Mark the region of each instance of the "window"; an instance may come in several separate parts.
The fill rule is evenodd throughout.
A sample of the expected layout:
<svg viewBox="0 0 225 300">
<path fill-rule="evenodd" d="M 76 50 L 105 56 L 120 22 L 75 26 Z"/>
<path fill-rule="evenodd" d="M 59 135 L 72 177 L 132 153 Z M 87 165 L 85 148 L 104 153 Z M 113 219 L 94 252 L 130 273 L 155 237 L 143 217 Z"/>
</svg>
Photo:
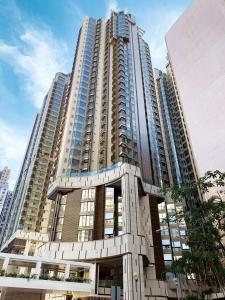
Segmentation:
<svg viewBox="0 0 225 300">
<path fill-rule="evenodd" d="M 173 247 L 180 247 L 181 245 L 180 246 L 180 241 L 173 241 L 172 243 Z"/>
<path fill-rule="evenodd" d="M 59 218 L 57 222 L 58 225 L 63 225 L 64 221 L 64 218 Z"/>
<path fill-rule="evenodd" d="M 180 230 L 180 235 L 182 236 L 186 236 L 186 230 Z"/>
<path fill-rule="evenodd" d="M 110 211 L 114 209 L 114 199 L 106 199 L 105 209 L 106 211 Z"/>
<path fill-rule="evenodd" d="M 105 228 L 105 232 L 104 230 L 105 235 L 113 235 L 113 228 Z"/>
<path fill-rule="evenodd" d="M 177 228 L 171 228 L 171 233 L 173 237 L 179 237 L 179 233 Z"/>
<path fill-rule="evenodd" d="M 94 210 L 94 202 L 88 202 L 87 205 L 87 211 L 89 212 L 93 212 Z"/>
<path fill-rule="evenodd" d="M 162 226 L 160 227 L 161 231 L 161 235 L 169 235 L 169 231 L 167 226 Z"/>
<path fill-rule="evenodd" d="M 91 216 L 80 216 L 79 225 L 79 227 L 88 227 L 93 226 L 93 215 L 89 215 Z"/>
<path fill-rule="evenodd" d="M 82 193 L 82 199 L 93 199 L 94 201 L 95 197 L 95 189 L 85 189 L 87 190 L 83 190 Z"/>
<path fill-rule="evenodd" d="M 105 226 L 113 226 L 114 224 L 114 220 L 112 219 L 108 219 L 110 220 L 105 220 Z"/>
<path fill-rule="evenodd" d="M 122 226 L 122 220 L 123 222 L 122 216 L 118 216 L 118 225 L 121 226 Z"/>
<path fill-rule="evenodd" d="M 159 213 L 159 218 L 161 223 L 165 218 L 166 220 L 166 213 Z"/>
<path fill-rule="evenodd" d="M 81 242 L 88 241 L 92 240 L 92 230 L 81 230 L 79 231 L 78 232 L 78 242 Z"/>
<path fill-rule="evenodd" d="M 107 187 L 106 190 L 106 198 L 114 197 L 114 189 L 109 187 Z"/>
<path fill-rule="evenodd" d="M 111 212 L 106 212 L 105 215 L 105 220 L 113 219 L 113 213 Z"/>
<path fill-rule="evenodd" d="M 55 240 L 61 240 L 62 234 L 62 232 L 57 232 L 55 236 Z"/>
<path fill-rule="evenodd" d="M 169 245 L 170 245 L 170 240 L 162 240 L 162 245 L 166 245 L 164 246 Z"/>
<path fill-rule="evenodd" d="M 118 213 L 122 213 L 122 203 L 118 203 Z"/>
<path fill-rule="evenodd" d="M 60 210 L 61 212 L 65 211 L 66 205 L 65 204 L 61 204 L 60 206 Z"/>
<path fill-rule="evenodd" d="M 172 260 L 172 254 L 164 254 L 164 260 L 168 260 L 166 261 L 171 260 Z"/>
<path fill-rule="evenodd" d="M 175 210 L 175 205 L 173 204 L 167 204 L 167 208 L 168 212 L 174 212 Z"/>
<path fill-rule="evenodd" d="M 187 244 L 182 244 L 182 248 L 186 250 L 190 248 L 189 247 Z"/>
</svg>

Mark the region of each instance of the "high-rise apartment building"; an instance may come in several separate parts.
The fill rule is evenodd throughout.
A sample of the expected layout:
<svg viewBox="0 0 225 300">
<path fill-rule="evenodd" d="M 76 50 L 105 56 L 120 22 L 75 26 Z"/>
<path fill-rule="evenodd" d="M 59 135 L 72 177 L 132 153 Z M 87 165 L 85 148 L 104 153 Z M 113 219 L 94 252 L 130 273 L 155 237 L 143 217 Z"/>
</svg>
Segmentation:
<svg viewBox="0 0 225 300">
<path fill-rule="evenodd" d="M 164 259 L 171 262 L 174 257 L 178 258 L 185 245 L 183 238 L 186 232 L 176 224 L 160 225 L 158 213 L 158 205 L 162 200 L 156 187 L 192 182 L 196 178 L 196 174 L 186 134 L 182 113 L 179 109 L 174 86 L 170 81 L 169 74 L 165 82 L 161 83 L 161 72 L 156 81 L 158 97 L 156 93 L 149 47 L 143 37 L 144 33 L 137 25 L 133 16 L 122 12 L 112 12 L 110 19 L 106 21 L 85 17 L 83 25 L 80 31 L 74 61 L 66 112 L 63 121 L 62 132 L 58 140 L 59 148 L 54 165 L 53 180 L 47 196 L 55 202 L 52 218 L 51 241 L 39 249 L 39 255 L 69 259 L 86 259 L 97 264 L 97 280 L 96 293 L 104 294 L 101 285 L 102 280 L 119 281 L 124 290 L 125 300 L 133 295 L 134 299 L 143 299 L 147 292 L 141 281 L 146 277 L 146 286 L 150 285 L 150 276 L 153 280 L 160 279 L 165 270 Z M 169 201 L 160 207 L 161 219 L 178 209 Z M 147 252 L 144 254 L 136 248 L 141 248 L 140 236 L 142 236 Z M 137 284 L 136 291 L 126 282 Z M 162 250 L 161 241 L 161 233 L 165 233 Z M 133 239 L 133 244 L 129 244 L 129 238 Z M 163 93 L 168 93 L 163 99 Z M 54 252 L 57 246 L 58 253 Z M 136 280 L 134 273 L 138 274 Z"/>
<path fill-rule="evenodd" d="M 10 171 L 8 167 L 3 167 L 5 168 L 1 171 L 0 172 L 0 214 L 1 212 L 3 207 L 7 194 L 9 187 L 8 180 L 9 182 Z"/>
<path fill-rule="evenodd" d="M 166 161 L 170 176 L 170 186 L 178 186 L 182 184 L 189 184 L 197 180 L 197 172 L 191 146 L 188 135 L 181 105 L 175 82 L 172 76 L 170 65 L 168 63 L 167 68 L 167 73 L 163 73 L 161 70 L 155 69 L 155 79 L 156 91 L 163 136 L 163 143 L 165 148 L 167 161 Z M 179 258 L 181 255 L 182 250 L 187 248 L 185 241 L 186 231 L 186 225 L 183 221 L 178 223 L 170 218 L 166 222 L 167 216 L 172 216 L 183 209 L 183 205 L 190 206 L 194 199 L 184 199 L 184 203 L 175 203 L 170 197 L 166 197 L 165 202 L 159 203 L 159 214 L 161 229 L 162 244 L 163 248 L 165 264 L 169 270 L 172 261 Z"/>
<path fill-rule="evenodd" d="M 5 237 L 5 235 L 8 229 L 11 212 L 13 201 L 13 194 L 11 191 L 7 191 L 5 199 L 0 215 L 0 247 Z"/>
<path fill-rule="evenodd" d="M 4 233 L 5 227 L 7 224 L 9 209 L 10 205 L 11 207 L 12 199 L 12 192 L 9 191 L 9 183 L 10 169 L 7 167 L 3 167 L 5 168 L 1 171 L 0 172 L 0 246 Z"/>
<path fill-rule="evenodd" d="M 190 151 L 188 137 L 176 93 L 176 87 L 169 76 L 158 71 L 155 82 L 153 74 L 149 47 L 144 38 L 144 31 L 137 26 L 135 19 L 130 13 L 121 12 L 112 12 L 108 21 L 85 17 L 79 34 L 71 77 L 58 73 L 47 96 L 41 113 L 36 120 L 24 162 L 15 192 L 15 204 L 11 220 L 16 220 L 12 232 L 16 230 L 47 232 L 48 223 L 50 223 L 50 242 L 39 245 L 34 255 L 47 259 L 73 260 L 91 263 L 94 271 L 93 294 L 100 297 L 109 296 L 113 285 L 121 286 L 120 293 L 125 300 L 136 300 L 174 297 L 174 293 L 168 290 L 164 281 L 165 264 L 164 260 L 171 262 L 174 257 L 179 257 L 181 250 L 185 245 L 183 238 L 185 230 L 175 224 L 159 224 L 165 217 L 179 207 L 174 205 L 168 198 L 164 204 L 159 188 L 193 181 L 197 177 Z M 47 187 L 48 209 L 45 208 Z M 60 265 L 54 274 L 62 272 Z M 8 252 L 12 240 L 6 246 Z M 45 220 L 43 211 L 47 211 Z M 160 209 L 159 220 L 158 204 Z M 162 247 L 161 234 L 163 239 Z"/>
<path fill-rule="evenodd" d="M 73 69 L 70 95 L 61 149 L 56 176 L 63 175 L 72 176 L 78 172 L 94 171 L 108 167 L 118 162 L 125 162 L 141 167 L 143 178 L 148 182 L 158 185 L 164 182 L 169 183 L 167 171 L 162 169 L 161 162 L 165 160 L 164 149 L 159 153 L 158 144 L 162 143 L 161 130 L 158 113 L 150 55 L 148 44 L 143 40 L 143 31 L 137 27 L 134 19 L 131 15 L 122 13 L 113 13 L 111 18 L 107 22 L 86 17 L 79 36 Z"/>
<path fill-rule="evenodd" d="M 1 171 L 0 172 L 0 184 L 8 184 L 10 173 L 10 169 L 7 167 L 3 167 L 5 168 Z"/>
<path fill-rule="evenodd" d="M 166 35 L 166 41 L 172 77 L 176 81 L 177 89 L 182 105 L 187 125 L 201 177 L 209 170 L 224 170 L 225 162 L 224 151 L 225 153 L 225 146 L 224 142 L 225 138 L 224 124 L 225 117 L 224 87 L 225 85 L 225 59 L 224 55 L 225 47 L 225 2 L 222 0 L 194 0 L 171 28 Z"/>
<path fill-rule="evenodd" d="M 46 233 L 48 228 L 48 224 L 51 205 L 46 199 L 46 195 L 53 163 L 59 124 L 60 124 L 61 109 L 63 108 L 63 101 L 65 101 L 69 80 L 68 82 L 69 76 L 62 73 L 57 73 L 45 98 L 40 114 L 37 115 L 19 176 L 15 189 L 13 197 L 13 208 L 11 214 L 11 218 L 10 227 L 8 231 L 8 237 L 18 229 L 26 231 L 36 231 Z"/>
</svg>

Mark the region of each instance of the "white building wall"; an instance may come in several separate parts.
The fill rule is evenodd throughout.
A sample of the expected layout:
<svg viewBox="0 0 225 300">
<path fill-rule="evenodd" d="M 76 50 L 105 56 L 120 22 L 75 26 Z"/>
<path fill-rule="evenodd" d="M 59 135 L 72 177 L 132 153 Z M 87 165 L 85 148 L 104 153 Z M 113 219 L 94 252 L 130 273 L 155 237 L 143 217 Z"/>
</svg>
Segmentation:
<svg viewBox="0 0 225 300">
<path fill-rule="evenodd" d="M 187 124 L 200 173 L 202 175 L 209 170 L 225 170 L 225 132 L 224 128 L 225 118 L 225 97 L 224 93 L 225 81 L 225 4 L 224 0 L 194 0 L 190 6 L 170 29 L 166 35 L 166 40 L 169 57 L 180 95 Z"/>
</svg>

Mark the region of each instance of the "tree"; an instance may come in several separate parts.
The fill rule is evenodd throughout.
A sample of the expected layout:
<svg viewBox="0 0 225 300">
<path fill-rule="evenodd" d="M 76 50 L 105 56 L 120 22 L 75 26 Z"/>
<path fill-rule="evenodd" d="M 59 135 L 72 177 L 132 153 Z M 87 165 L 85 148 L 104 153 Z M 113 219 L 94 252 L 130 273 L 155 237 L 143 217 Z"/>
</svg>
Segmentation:
<svg viewBox="0 0 225 300">
<path fill-rule="evenodd" d="M 224 244 L 225 240 L 225 199 L 222 198 L 225 194 L 225 173 L 218 171 L 213 172 L 209 171 L 206 175 L 190 185 L 183 185 L 176 187 L 164 189 L 163 193 L 169 193 L 173 200 L 177 202 L 190 199 L 189 205 L 185 206 L 183 210 L 175 214 L 172 218 L 176 218 L 178 222 L 185 221 L 187 228 L 187 239 L 186 243 L 190 249 L 182 252 L 182 257 L 172 264 L 172 271 L 177 275 L 184 274 L 188 276 L 194 275 L 195 279 L 199 286 L 201 292 L 211 291 L 218 287 L 224 292 L 225 282 L 225 248 Z M 200 193 L 203 199 L 198 198 Z"/>
</svg>

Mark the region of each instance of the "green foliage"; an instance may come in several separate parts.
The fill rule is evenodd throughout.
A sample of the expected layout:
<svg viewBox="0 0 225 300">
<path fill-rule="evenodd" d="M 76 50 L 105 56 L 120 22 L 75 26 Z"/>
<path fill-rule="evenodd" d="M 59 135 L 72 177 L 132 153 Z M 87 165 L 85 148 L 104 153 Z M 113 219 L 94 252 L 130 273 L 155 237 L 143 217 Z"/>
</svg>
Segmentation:
<svg viewBox="0 0 225 300">
<path fill-rule="evenodd" d="M 5 273 L 5 275 L 3 276 L 10 277 L 17 277 L 17 273 Z"/>
<path fill-rule="evenodd" d="M 32 274 L 31 276 L 30 274 L 30 279 L 37 279 L 37 274 Z"/>
<path fill-rule="evenodd" d="M 163 190 L 164 195 L 168 192 L 175 202 L 184 202 L 184 200 L 190 199 L 188 207 L 184 207 L 184 209 L 169 218 L 176 218 L 177 222 L 180 222 L 184 220 L 187 226 L 187 240 L 186 242 L 190 249 L 183 251 L 181 258 L 172 264 L 172 271 L 176 274 L 195 274 L 197 282 L 213 288 L 216 286 L 224 287 L 225 283 L 225 248 L 222 240 L 225 236 L 225 202 L 223 201 L 223 197 L 225 189 L 225 174 L 217 170 L 213 172 L 209 171 L 205 176 L 201 178 L 196 182 L 189 185 L 184 185 Z M 217 188 L 216 194 L 210 197 L 207 193 L 211 191 L 212 188 Z M 199 192 L 204 198 L 204 200 L 198 198 Z M 209 199 L 206 199 L 208 195 Z"/>
<path fill-rule="evenodd" d="M 29 275 L 25 274 L 18 274 L 17 277 L 20 278 L 24 278 L 29 279 L 31 277 Z"/>
<path fill-rule="evenodd" d="M 62 281 L 62 278 L 60 278 L 56 276 L 51 276 L 47 274 L 43 274 L 45 275 L 41 275 L 39 278 L 39 279 L 44 280 L 49 280 L 58 281 Z"/>
<path fill-rule="evenodd" d="M 70 276 L 70 277 L 65 279 L 65 281 L 70 282 L 80 282 L 85 283 L 89 283 L 92 281 L 89 279 L 87 279 L 79 277 L 74 276 Z"/>
</svg>

